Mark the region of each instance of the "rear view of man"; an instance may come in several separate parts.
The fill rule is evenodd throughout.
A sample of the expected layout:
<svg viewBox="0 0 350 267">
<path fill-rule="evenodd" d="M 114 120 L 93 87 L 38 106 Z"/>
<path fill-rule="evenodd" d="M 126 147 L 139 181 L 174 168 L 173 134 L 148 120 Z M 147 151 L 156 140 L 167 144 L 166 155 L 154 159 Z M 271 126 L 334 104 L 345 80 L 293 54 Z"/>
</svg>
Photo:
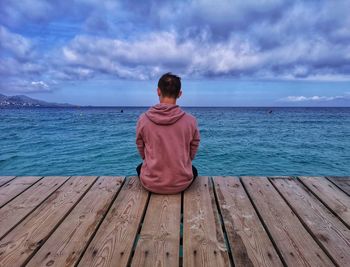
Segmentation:
<svg viewBox="0 0 350 267">
<path fill-rule="evenodd" d="M 155 193 L 164 194 L 173 194 L 181 192 L 190 186 L 193 181 L 198 175 L 196 168 L 191 164 L 196 154 L 200 140 L 200 135 L 195 117 L 183 111 L 176 103 L 177 99 L 181 96 L 181 81 L 179 77 L 170 73 L 166 73 L 159 79 L 157 91 L 160 103 L 153 106 L 146 112 L 141 114 L 137 123 L 136 134 L 136 144 L 143 161 L 136 169 L 140 178 L 142 185 L 148 190 Z"/>
</svg>

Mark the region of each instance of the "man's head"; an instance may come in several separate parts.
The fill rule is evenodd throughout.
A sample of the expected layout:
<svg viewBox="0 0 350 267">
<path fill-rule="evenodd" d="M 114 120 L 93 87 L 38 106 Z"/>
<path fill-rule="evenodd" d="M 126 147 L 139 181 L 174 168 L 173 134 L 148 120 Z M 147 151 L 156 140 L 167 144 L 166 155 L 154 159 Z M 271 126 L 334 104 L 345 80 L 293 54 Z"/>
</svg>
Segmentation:
<svg viewBox="0 0 350 267">
<path fill-rule="evenodd" d="M 182 93 L 181 90 L 181 78 L 169 72 L 165 74 L 159 79 L 158 86 L 158 94 L 161 98 L 170 99 L 175 99 L 175 100 L 180 97 Z"/>
</svg>

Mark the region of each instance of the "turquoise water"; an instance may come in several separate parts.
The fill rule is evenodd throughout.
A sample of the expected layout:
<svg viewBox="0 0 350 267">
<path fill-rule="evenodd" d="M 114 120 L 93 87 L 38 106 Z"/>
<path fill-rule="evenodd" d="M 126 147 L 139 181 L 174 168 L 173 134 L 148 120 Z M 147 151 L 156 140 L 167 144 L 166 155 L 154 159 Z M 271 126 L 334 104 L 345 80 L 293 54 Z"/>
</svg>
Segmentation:
<svg viewBox="0 0 350 267">
<path fill-rule="evenodd" d="M 183 108 L 188 112 L 197 117 L 200 129 L 201 143 L 194 164 L 198 169 L 200 175 L 350 175 L 350 108 L 273 108 L 271 114 L 264 108 Z M 28 108 L 24 109 L 0 109 L 0 175 L 136 175 L 135 167 L 140 161 L 135 145 L 135 127 L 138 116 L 148 108 L 122 108 L 124 112 L 120 112 L 121 108 Z"/>
</svg>

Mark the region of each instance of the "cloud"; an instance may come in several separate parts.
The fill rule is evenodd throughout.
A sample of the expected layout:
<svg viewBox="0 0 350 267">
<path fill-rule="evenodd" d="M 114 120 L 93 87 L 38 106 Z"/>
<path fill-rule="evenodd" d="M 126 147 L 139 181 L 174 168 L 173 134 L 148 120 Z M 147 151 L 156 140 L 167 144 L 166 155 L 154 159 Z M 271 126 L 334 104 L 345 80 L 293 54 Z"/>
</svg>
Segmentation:
<svg viewBox="0 0 350 267">
<path fill-rule="evenodd" d="M 146 35 L 139 39 L 130 41 L 117 39 L 97 38 L 89 36 L 78 36 L 69 44 L 62 49 L 62 57 L 66 63 L 72 66 L 79 66 L 101 73 L 105 73 L 122 78 L 143 79 L 148 79 L 156 77 L 166 69 L 175 71 L 185 76 L 226 75 L 224 74 L 239 75 L 245 72 L 254 72 L 259 65 L 265 60 L 263 55 L 259 55 L 249 43 L 234 39 L 225 42 L 215 43 L 206 43 L 205 37 L 201 38 L 181 40 L 175 32 L 159 32 Z"/>
<path fill-rule="evenodd" d="M 48 84 L 44 83 L 46 82 L 40 81 L 32 81 L 31 84 L 32 87 L 40 89 L 40 90 L 49 91 L 49 87 Z"/>
<path fill-rule="evenodd" d="M 92 37 L 87 35 L 78 36 L 62 49 L 63 58 L 68 65 L 83 67 L 97 73 L 109 74 L 120 78 L 143 79 L 153 78 L 166 69 L 175 71 L 187 77 L 201 77 L 224 76 L 249 78 L 286 79 L 322 79 L 329 80 L 350 79 L 347 61 L 339 52 L 350 53 L 350 48 L 348 47 L 338 49 L 328 42 L 323 40 L 310 40 L 306 42 L 302 40 L 295 40 L 287 44 L 279 46 L 269 50 L 262 50 L 257 46 L 249 41 L 234 37 L 223 41 L 211 42 L 205 32 L 196 38 L 190 38 L 182 39 L 176 31 L 171 32 L 160 32 L 144 35 L 134 40 L 128 40 Z"/>
<path fill-rule="evenodd" d="M 16 80 L 7 80 L 6 82 L 2 81 L 0 81 L 0 90 L 4 92 L 13 93 L 28 93 L 47 92 L 51 92 L 55 87 L 55 83 L 53 80 L 50 85 L 43 81 L 31 81 L 22 79 L 18 79 Z"/>
<path fill-rule="evenodd" d="M 300 102 L 313 101 L 313 102 L 328 101 L 341 100 L 348 99 L 348 97 L 344 96 L 288 96 L 288 97 L 280 99 L 281 101 L 290 102 Z"/>
<path fill-rule="evenodd" d="M 0 25 L 0 47 L 1 51 L 9 54 L 17 59 L 21 59 L 24 60 L 29 58 L 32 51 L 32 46 L 31 41 L 18 34 L 13 33 L 9 31 L 4 27 Z"/>
<path fill-rule="evenodd" d="M 38 55 L 35 50 L 35 46 L 31 40 L 17 33 L 11 32 L 5 27 L 0 25 L 0 90 L 8 92 L 27 92 L 50 91 L 50 86 L 42 80 L 36 81 L 44 76 L 48 70 L 46 64 L 43 60 L 42 55 Z"/>
<path fill-rule="evenodd" d="M 120 10 L 118 1 L 110 0 L 71 0 L 68 5 L 65 1 L 55 0 L 24 0 L 20 1 L 2 0 L 0 3 L 0 24 L 11 27 L 14 26 L 29 25 L 33 26 L 37 24 L 44 26 L 55 21 L 71 21 L 82 23 L 96 13 L 101 14 L 101 16 L 105 16 L 109 12 L 118 15 Z"/>
<path fill-rule="evenodd" d="M 173 71 L 187 78 L 207 78 L 218 77 L 242 79 L 344 81 L 350 81 L 350 18 L 347 13 L 350 8 L 350 2 L 345 0 L 337 1 L 298 1 L 276 0 L 256 1 L 252 0 L 238 1 L 225 0 L 217 2 L 206 0 L 186 1 L 150 0 L 146 1 L 72 0 L 68 5 L 63 1 L 27 0 L 19 1 L 2 0 L 0 4 L 0 73 L 2 86 L 21 88 L 26 85 L 33 89 L 32 81 L 42 81 L 49 85 L 53 79 L 59 82 L 94 79 L 100 77 L 143 80 L 152 79 L 167 71 Z"/>
</svg>

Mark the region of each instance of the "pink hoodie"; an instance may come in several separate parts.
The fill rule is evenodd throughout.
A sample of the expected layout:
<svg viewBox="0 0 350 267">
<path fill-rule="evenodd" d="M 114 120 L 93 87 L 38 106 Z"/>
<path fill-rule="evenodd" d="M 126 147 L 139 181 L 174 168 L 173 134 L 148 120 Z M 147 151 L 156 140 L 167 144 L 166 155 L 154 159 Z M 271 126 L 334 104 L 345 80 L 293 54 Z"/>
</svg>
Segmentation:
<svg viewBox="0 0 350 267">
<path fill-rule="evenodd" d="M 186 189 L 193 179 L 192 168 L 192 162 L 199 146 L 200 138 L 196 118 L 185 112 L 176 104 L 169 104 L 161 103 L 153 106 L 146 112 L 141 114 L 137 123 L 136 136 L 136 145 L 143 160 L 140 177 L 142 185 L 149 191 L 162 194 L 174 194 L 182 191 Z"/>
</svg>

